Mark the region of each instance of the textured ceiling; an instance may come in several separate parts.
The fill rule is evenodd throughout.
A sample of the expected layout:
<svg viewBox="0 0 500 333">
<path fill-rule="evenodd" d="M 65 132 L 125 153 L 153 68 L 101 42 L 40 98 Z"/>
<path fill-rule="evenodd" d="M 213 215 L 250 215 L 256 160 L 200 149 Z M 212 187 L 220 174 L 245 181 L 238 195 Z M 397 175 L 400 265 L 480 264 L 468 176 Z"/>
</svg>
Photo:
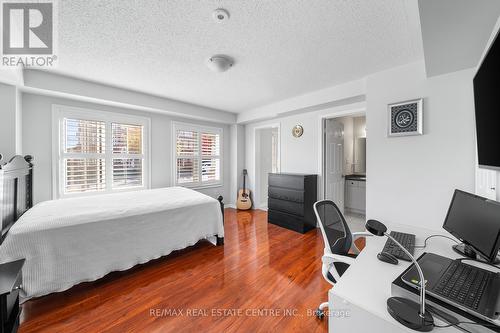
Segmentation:
<svg viewBox="0 0 500 333">
<path fill-rule="evenodd" d="M 59 72 L 65 74 L 233 112 L 239 112 L 365 76 L 371 73 L 423 58 L 418 21 L 418 8 L 407 4 L 413 0 L 307 0 L 240 1 L 148 0 L 92 0 L 80 1 L 60 0 L 59 5 Z M 225 73 L 213 73 L 205 65 L 206 59 L 215 54 L 227 54 L 235 59 L 236 65 Z M 213 10 L 220 7 L 226 8 L 230 13 L 230 20 L 221 24 L 214 22 L 211 16 Z"/>
</svg>

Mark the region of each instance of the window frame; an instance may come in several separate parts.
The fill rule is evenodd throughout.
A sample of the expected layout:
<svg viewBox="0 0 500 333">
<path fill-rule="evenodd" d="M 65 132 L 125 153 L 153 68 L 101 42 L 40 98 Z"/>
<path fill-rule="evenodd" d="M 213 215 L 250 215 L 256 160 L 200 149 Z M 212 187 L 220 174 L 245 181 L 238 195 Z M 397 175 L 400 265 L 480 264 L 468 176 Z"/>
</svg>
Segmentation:
<svg viewBox="0 0 500 333">
<path fill-rule="evenodd" d="M 147 189 L 151 188 L 151 159 L 150 148 L 151 136 L 150 138 L 151 119 L 147 117 L 77 107 L 53 104 L 52 111 L 52 198 L 56 199 L 95 195 Z M 63 163 L 68 154 L 64 152 L 64 132 L 63 119 L 68 118 L 86 120 L 101 121 L 105 123 L 105 149 L 104 156 L 105 164 L 106 186 L 104 191 L 91 191 L 85 192 L 65 193 L 64 188 L 65 179 Z M 134 186 L 118 188 L 113 188 L 113 158 L 133 158 L 137 154 L 123 154 L 113 153 L 112 146 L 112 123 L 135 125 L 139 125 L 143 126 L 142 137 L 142 154 L 143 163 L 142 170 L 143 182 L 142 186 Z M 76 153 L 73 157 L 77 158 L 81 154 Z"/>
<path fill-rule="evenodd" d="M 224 158 L 223 154 L 224 148 L 224 129 L 221 127 L 216 127 L 173 121 L 172 126 L 172 182 L 173 186 L 180 186 L 195 189 L 211 188 L 224 186 L 224 171 L 223 173 L 224 165 Z M 199 152 L 197 157 L 198 161 L 198 173 L 199 181 L 190 183 L 177 183 L 177 130 L 193 131 L 198 133 Z M 208 158 L 219 158 L 220 162 L 219 171 L 220 169 L 220 174 L 219 181 L 210 181 L 202 182 L 202 170 L 201 166 L 202 160 L 201 136 L 202 132 L 210 134 L 215 134 L 219 135 L 219 155 L 215 155 L 205 156 Z"/>
</svg>

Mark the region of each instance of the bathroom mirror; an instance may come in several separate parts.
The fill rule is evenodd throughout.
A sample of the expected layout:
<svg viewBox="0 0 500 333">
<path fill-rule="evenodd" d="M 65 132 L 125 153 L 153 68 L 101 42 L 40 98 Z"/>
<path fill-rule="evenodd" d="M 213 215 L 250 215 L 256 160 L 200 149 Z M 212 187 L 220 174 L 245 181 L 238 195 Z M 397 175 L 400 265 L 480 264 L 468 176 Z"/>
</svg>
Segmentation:
<svg viewBox="0 0 500 333">
<path fill-rule="evenodd" d="M 358 173 L 365 174 L 366 172 L 366 137 L 359 137 L 354 139 L 354 173 Z"/>
</svg>

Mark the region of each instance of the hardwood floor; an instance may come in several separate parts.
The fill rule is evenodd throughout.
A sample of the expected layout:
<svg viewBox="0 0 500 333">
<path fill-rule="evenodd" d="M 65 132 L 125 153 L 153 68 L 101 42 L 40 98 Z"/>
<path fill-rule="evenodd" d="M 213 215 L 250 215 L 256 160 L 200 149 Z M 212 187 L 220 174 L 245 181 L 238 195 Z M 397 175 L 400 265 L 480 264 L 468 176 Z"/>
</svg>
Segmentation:
<svg viewBox="0 0 500 333">
<path fill-rule="evenodd" d="M 231 209 L 225 209 L 225 245 L 216 247 L 204 240 L 192 247 L 126 271 L 112 273 L 95 282 L 81 284 L 65 292 L 54 294 L 27 302 L 23 305 L 20 332 L 176 332 L 267 332 L 271 331 L 290 332 L 327 332 L 327 322 L 316 319 L 312 313 L 322 301 L 326 301 L 329 285 L 321 277 L 321 258 L 323 247 L 320 231 L 315 230 L 303 235 L 267 223 L 267 213 L 259 210 L 242 212 Z"/>
</svg>

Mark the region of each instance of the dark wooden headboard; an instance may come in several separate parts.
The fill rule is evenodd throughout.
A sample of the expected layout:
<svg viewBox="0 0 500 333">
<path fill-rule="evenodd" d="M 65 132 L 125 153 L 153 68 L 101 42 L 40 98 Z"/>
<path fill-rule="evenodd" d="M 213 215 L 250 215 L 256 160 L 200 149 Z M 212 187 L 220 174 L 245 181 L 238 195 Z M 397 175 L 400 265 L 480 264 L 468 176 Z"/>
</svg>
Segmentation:
<svg viewBox="0 0 500 333">
<path fill-rule="evenodd" d="M 33 171 L 32 156 L 28 155 L 24 157 L 16 154 L 8 163 L 0 164 L 0 223 L 1 231 L 0 244 L 2 243 L 13 224 L 29 209 L 33 206 Z"/>
</svg>

